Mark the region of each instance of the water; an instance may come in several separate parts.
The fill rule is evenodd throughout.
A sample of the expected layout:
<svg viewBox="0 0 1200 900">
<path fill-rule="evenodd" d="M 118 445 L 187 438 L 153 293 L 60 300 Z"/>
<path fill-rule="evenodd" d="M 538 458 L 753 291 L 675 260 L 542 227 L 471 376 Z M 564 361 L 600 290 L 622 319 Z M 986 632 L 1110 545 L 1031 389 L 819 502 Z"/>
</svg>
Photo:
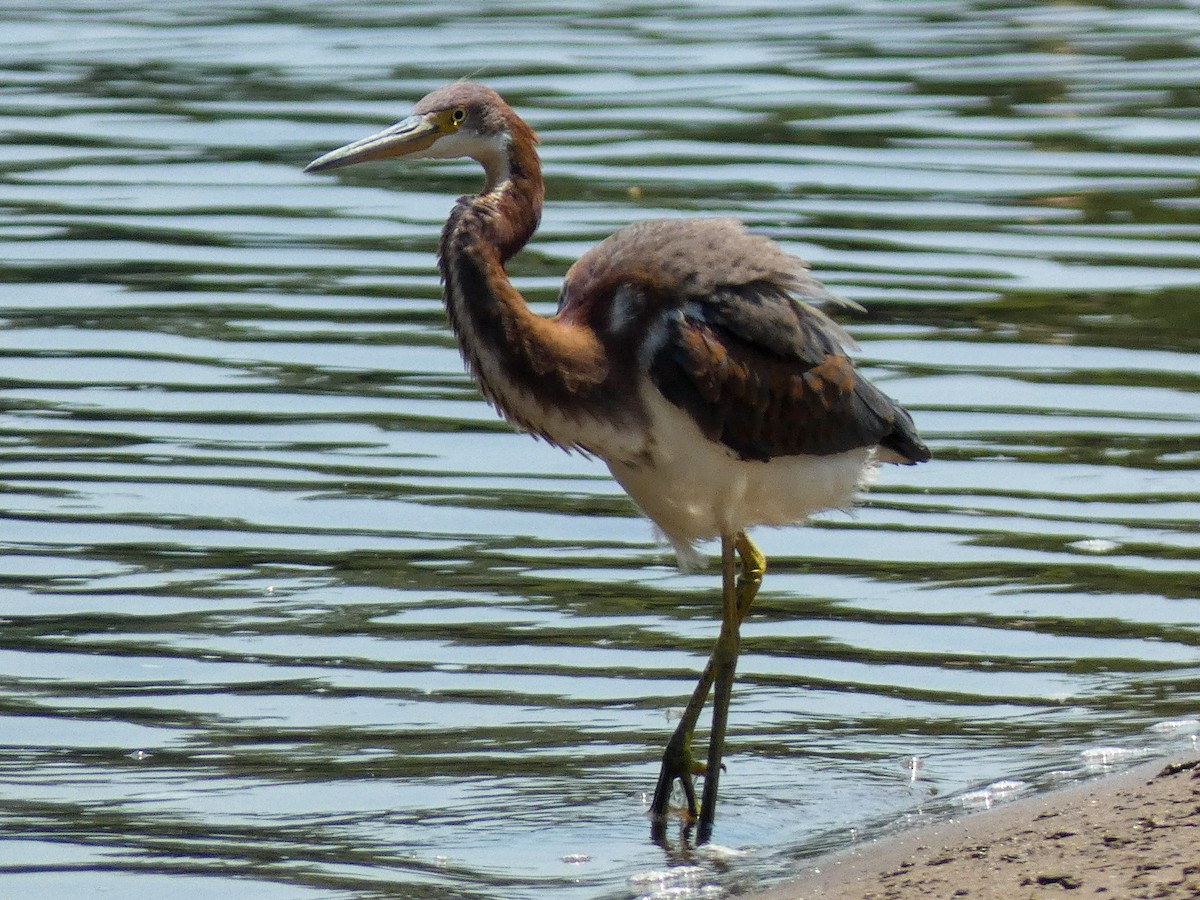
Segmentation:
<svg viewBox="0 0 1200 900">
<path fill-rule="evenodd" d="M 0 466 L 0 894 L 50 896 L 612 898 L 747 890 L 785 876 L 802 857 L 877 827 L 1012 784 L 1046 785 L 1133 754 L 1189 745 L 1200 706 L 1200 372 L 1196 304 L 1200 281 L 1200 12 L 1189 3 L 624 4 L 439 4 L 7 3 L 0 13 Z M 725 851 L 654 847 L 644 813 L 662 747 L 716 633 L 715 570 L 683 575 L 598 464 L 513 435 L 477 397 L 447 334 L 433 265 L 438 230 L 453 198 L 480 183 L 471 165 L 363 167 L 320 179 L 299 172 L 313 156 L 398 119 L 427 89 L 471 73 L 504 92 L 542 134 L 550 200 L 542 230 L 512 272 L 534 305 L 549 312 L 568 263 L 620 224 L 664 214 L 736 214 L 812 262 L 826 282 L 872 311 L 850 321 L 866 372 L 912 410 L 938 459 L 917 469 L 888 470 L 859 512 L 758 536 L 772 567 L 745 633 L 716 838 Z"/>
</svg>

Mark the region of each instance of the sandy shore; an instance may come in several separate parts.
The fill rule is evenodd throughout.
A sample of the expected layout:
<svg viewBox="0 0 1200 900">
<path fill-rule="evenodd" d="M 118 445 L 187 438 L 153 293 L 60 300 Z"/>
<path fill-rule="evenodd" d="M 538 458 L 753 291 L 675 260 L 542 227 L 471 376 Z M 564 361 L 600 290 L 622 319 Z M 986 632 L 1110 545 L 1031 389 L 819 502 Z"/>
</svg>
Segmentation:
<svg viewBox="0 0 1200 900">
<path fill-rule="evenodd" d="M 967 898 L 971 900 L 1018 900 L 1065 896 L 1096 896 L 1124 900 L 1136 898 L 1200 898 L 1200 758 L 1192 755 L 1169 761 L 1160 761 L 1070 787 L 859 846 L 849 853 L 813 861 L 800 879 L 757 896 L 762 900 L 907 900 L 911 898 Z"/>
</svg>

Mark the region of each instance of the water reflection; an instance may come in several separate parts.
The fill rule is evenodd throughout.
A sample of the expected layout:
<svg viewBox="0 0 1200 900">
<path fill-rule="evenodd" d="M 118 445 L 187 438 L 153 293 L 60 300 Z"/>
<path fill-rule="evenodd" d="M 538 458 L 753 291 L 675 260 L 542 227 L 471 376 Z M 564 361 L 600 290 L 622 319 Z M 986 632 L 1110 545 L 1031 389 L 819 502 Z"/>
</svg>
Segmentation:
<svg viewBox="0 0 1200 900">
<path fill-rule="evenodd" d="M 1199 227 L 1194 9 L 1164 6 L 823 5 L 796 16 L 792 3 L 597 11 L 557 2 L 501 13 L 492 8 L 327 3 L 319 10 L 234 3 L 13 6 L 1 32 L 0 271 L 0 728 L 4 882 L 31 896 L 100 889 L 130 897 L 251 891 L 257 896 L 586 897 L 744 886 L 787 873 L 789 858 L 962 790 L 1016 778 L 1038 785 L 1084 768 L 1088 747 L 1162 748 L 1192 733 L 1143 728 L 1197 717 L 1198 339 L 1192 320 Z M 736 214 L 781 240 L 872 313 L 851 323 L 867 374 L 913 409 L 937 453 L 937 466 L 888 474 L 857 515 L 758 536 L 773 569 L 745 633 L 718 841 L 746 856 L 668 860 L 645 842 L 644 802 L 662 745 L 715 635 L 714 573 L 679 574 L 601 467 L 510 434 L 474 394 L 445 328 L 432 260 L 451 198 L 478 183 L 469 165 L 401 173 L 383 166 L 316 181 L 298 170 L 318 152 L 394 119 L 430 87 L 478 69 L 540 129 L 550 184 L 543 231 L 513 267 L 519 286 L 547 312 L 565 266 L 619 224 L 665 214 Z"/>
</svg>

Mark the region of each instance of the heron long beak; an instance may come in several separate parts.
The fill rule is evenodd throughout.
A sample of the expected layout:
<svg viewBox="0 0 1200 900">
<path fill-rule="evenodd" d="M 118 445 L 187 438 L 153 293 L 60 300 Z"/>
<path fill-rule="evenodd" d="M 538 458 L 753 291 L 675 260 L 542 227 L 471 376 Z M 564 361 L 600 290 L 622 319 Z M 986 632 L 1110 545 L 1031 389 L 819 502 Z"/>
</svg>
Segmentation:
<svg viewBox="0 0 1200 900">
<path fill-rule="evenodd" d="M 319 157 L 306 166 L 304 172 L 311 173 L 331 170 L 367 161 L 412 154 L 429 148 L 442 133 L 439 121 L 435 115 L 412 115 L 382 131 L 334 150 Z"/>
</svg>

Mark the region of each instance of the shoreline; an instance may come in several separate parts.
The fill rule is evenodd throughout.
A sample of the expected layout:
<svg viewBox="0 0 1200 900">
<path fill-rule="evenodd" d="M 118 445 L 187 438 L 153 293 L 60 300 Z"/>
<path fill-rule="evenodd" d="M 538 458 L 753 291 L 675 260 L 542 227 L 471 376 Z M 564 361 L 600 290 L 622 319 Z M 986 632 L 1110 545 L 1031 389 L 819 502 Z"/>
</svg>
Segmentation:
<svg viewBox="0 0 1200 900">
<path fill-rule="evenodd" d="M 798 877 L 752 896 L 757 900 L 905 900 L 930 897 L 975 900 L 1007 900 L 1059 896 L 1065 891 L 1116 898 L 1200 898 L 1200 754 L 1191 750 L 1074 784 L 859 844 L 852 849 L 807 861 Z"/>
</svg>

